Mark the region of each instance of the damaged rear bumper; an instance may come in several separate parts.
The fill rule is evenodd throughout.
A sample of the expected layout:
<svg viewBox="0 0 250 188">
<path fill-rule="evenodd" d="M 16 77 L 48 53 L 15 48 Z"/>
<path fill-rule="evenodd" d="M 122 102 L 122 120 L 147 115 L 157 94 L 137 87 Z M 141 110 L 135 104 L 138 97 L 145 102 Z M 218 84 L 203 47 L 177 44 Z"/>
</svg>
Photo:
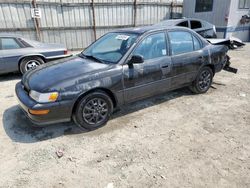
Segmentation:
<svg viewBox="0 0 250 188">
<path fill-rule="evenodd" d="M 230 58 L 231 57 L 227 56 L 227 60 L 225 66 L 224 65 L 223 70 L 236 74 L 238 70 L 239 69 L 234 68 L 230 66 L 231 62 L 230 63 Z"/>
</svg>

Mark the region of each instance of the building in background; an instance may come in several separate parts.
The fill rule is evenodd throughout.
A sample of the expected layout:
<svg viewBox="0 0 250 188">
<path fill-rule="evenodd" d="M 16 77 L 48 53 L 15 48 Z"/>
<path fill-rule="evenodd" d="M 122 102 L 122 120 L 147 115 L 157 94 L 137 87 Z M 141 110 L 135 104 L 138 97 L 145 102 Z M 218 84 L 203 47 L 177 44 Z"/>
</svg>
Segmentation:
<svg viewBox="0 0 250 188">
<path fill-rule="evenodd" d="M 249 17 L 250 11 L 249 13 L 250 0 L 184 0 L 183 5 L 183 16 L 186 17 L 203 19 L 215 25 L 217 30 L 217 34 L 219 38 L 226 38 L 232 36 L 239 38 L 244 41 L 250 41 L 250 21 Z"/>
</svg>

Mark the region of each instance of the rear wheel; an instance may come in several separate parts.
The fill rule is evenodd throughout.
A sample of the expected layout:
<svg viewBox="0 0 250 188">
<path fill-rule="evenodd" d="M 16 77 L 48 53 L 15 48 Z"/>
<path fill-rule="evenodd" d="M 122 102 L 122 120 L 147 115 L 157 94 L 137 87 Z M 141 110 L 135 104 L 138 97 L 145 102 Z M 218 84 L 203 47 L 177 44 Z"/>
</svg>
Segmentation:
<svg viewBox="0 0 250 188">
<path fill-rule="evenodd" d="M 213 77 L 213 73 L 211 69 L 212 68 L 207 67 L 203 67 L 198 74 L 195 80 L 190 87 L 190 90 L 195 93 L 198 94 L 206 93 L 209 89 L 212 83 Z"/>
<path fill-rule="evenodd" d="M 44 63 L 44 61 L 39 57 L 27 57 L 23 59 L 22 60 L 20 64 L 20 72 L 23 74 L 28 71 L 31 70 L 32 70 L 36 68 L 40 65 Z"/>
<path fill-rule="evenodd" d="M 73 114 L 73 119 L 76 124 L 80 127 L 85 129 L 92 130 L 99 128 L 106 124 L 109 119 L 111 114 L 112 114 L 113 108 L 112 100 L 110 98 L 105 92 L 100 91 L 96 91 L 96 92 L 91 93 L 82 98 L 76 105 L 75 111 Z"/>
</svg>

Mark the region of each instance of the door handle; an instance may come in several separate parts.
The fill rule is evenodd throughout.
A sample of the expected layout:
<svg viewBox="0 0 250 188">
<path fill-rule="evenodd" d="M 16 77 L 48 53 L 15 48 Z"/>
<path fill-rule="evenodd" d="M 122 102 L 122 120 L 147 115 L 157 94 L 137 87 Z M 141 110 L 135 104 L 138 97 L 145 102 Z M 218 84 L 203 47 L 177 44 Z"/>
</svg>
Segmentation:
<svg viewBox="0 0 250 188">
<path fill-rule="evenodd" d="M 168 65 L 163 65 L 162 68 L 168 68 L 170 66 Z"/>
</svg>

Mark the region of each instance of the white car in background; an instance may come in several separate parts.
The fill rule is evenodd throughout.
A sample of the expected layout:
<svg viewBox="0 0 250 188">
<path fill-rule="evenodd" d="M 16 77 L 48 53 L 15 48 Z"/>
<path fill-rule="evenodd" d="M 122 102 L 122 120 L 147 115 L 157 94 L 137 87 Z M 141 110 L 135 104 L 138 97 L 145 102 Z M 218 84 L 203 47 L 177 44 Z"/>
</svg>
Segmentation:
<svg viewBox="0 0 250 188">
<path fill-rule="evenodd" d="M 205 38 L 217 38 L 215 25 L 212 24 L 206 21 L 198 19 L 188 18 L 184 18 L 180 19 L 175 19 L 165 20 L 159 23 L 158 23 L 154 25 L 170 26 L 168 27 L 177 26 L 186 27 L 191 29 L 195 31 L 199 34 Z"/>
</svg>

